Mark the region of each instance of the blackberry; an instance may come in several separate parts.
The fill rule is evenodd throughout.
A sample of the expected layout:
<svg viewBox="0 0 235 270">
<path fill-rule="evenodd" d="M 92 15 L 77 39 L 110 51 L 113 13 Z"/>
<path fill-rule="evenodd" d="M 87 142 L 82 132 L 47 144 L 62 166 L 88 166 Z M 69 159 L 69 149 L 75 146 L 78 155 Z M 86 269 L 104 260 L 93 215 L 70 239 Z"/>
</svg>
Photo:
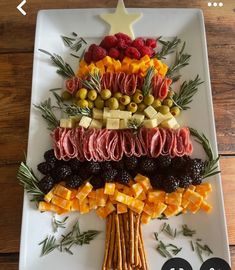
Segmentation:
<svg viewBox="0 0 235 270">
<path fill-rule="evenodd" d="M 204 174 L 203 173 L 205 169 L 205 161 L 204 163 L 201 159 L 195 158 L 197 159 L 193 159 L 196 160 L 197 164 L 198 162 L 198 166 L 200 169 L 200 174 Z"/>
<path fill-rule="evenodd" d="M 132 156 L 130 157 L 126 157 L 124 158 L 125 168 L 129 171 L 133 171 L 137 169 L 138 163 L 138 158 L 136 156 Z"/>
<path fill-rule="evenodd" d="M 76 158 L 74 158 L 70 160 L 69 161 L 68 163 L 73 173 L 74 171 L 74 173 L 78 172 L 80 167 L 82 166 L 83 162 L 80 161 Z"/>
<path fill-rule="evenodd" d="M 151 184 L 154 189 L 162 189 L 163 187 L 163 175 L 159 174 L 152 176 L 150 179 Z"/>
<path fill-rule="evenodd" d="M 80 187 L 83 183 L 84 182 L 80 176 L 78 175 L 72 175 L 66 182 L 66 186 L 72 188 L 76 188 Z"/>
<path fill-rule="evenodd" d="M 50 173 L 52 169 L 51 165 L 50 164 L 46 162 L 41 162 L 43 163 L 38 164 L 37 168 L 41 173 L 45 175 L 50 174 Z"/>
<path fill-rule="evenodd" d="M 199 175 L 197 176 L 194 178 L 193 177 L 192 184 L 195 185 L 200 185 L 201 184 L 203 179 L 202 180 L 202 176 Z"/>
<path fill-rule="evenodd" d="M 184 188 L 188 188 L 190 184 L 191 186 L 192 182 L 192 178 L 188 175 L 180 175 L 177 177 L 179 181 L 179 187 Z"/>
<path fill-rule="evenodd" d="M 143 173 L 148 175 L 154 172 L 156 168 L 156 163 L 154 159 L 152 158 L 147 157 L 143 158 L 140 162 L 140 169 L 142 173 L 143 171 Z"/>
<path fill-rule="evenodd" d="M 48 163 L 50 164 L 52 168 L 56 166 L 58 164 L 55 164 L 59 161 L 58 160 L 55 156 L 54 154 L 54 150 L 52 149 L 49 150 L 44 153 L 44 157 L 47 162 Z"/>
<path fill-rule="evenodd" d="M 54 180 L 56 181 L 60 181 L 64 180 L 64 179 L 72 174 L 72 170 L 71 170 L 70 166 L 66 165 L 62 165 L 62 166 L 54 168 L 51 172 L 51 174 Z"/>
<path fill-rule="evenodd" d="M 200 175 L 202 168 L 201 161 L 200 163 L 197 159 L 193 159 L 188 162 L 187 161 L 186 173 L 192 177 L 192 179 L 193 179 Z"/>
<path fill-rule="evenodd" d="M 170 193 L 176 191 L 179 186 L 179 180 L 172 175 L 169 175 L 165 177 L 164 180 L 163 184 L 164 190 L 168 193 Z"/>
<path fill-rule="evenodd" d="M 171 158 L 170 156 L 166 156 L 160 155 L 157 159 L 157 167 L 161 169 L 165 169 L 170 167 L 171 165 Z"/>
<path fill-rule="evenodd" d="M 91 174 L 85 167 L 81 167 L 78 172 L 79 176 L 83 179 L 81 180 L 85 180 L 84 181 L 89 179 L 92 175 Z"/>
<path fill-rule="evenodd" d="M 86 166 L 87 171 L 91 174 L 98 174 L 100 172 L 101 168 L 99 163 L 94 161 L 91 161 L 87 163 Z"/>
<path fill-rule="evenodd" d="M 112 169 L 112 165 L 111 162 L 107 161 L 105 161 L 100 164 L 102 170 L 104 171 Z"/>
<path fill-rule="evenodd" d="M 46 194 L 52 189 L 54 185 L 54 181 L 52 177 L 47 175 L 48 176 L 43 177 L 38 183 L 38 186 L 42 192 Z"/>
<path fill-rule="evenodd" d="M 118 182 L 124 184 L 128 184 L 130 182 L 131 178 L 131 175 L 125 170 L 123 169 L 119 171 L 117 175 L 117 178 L 116 178 Z"/>
<path fill-rule="evenodd" d="M 182 170 L 186 164 L 187 161 L 186 160 L 184 157 L 176 157 L 172 159 L 171 164 L 173 169 L 176 170 Z"/>
<path fill-rule="evenodd" d="M 118 172 L 116 169 L 109 169 L 111 170 L 107 170 L 102 172 L 102 176 L 106 182 L 112 182 L 114 181 L 116 176 L 117 176 Z"/>
<path fill-rule="evenodd" d="M 124 167 L 124 162 L 122 158 L 120 161 L 112 161 L 111 163 L 112 167 L 118 170 L 125 168 Z"/>
<path fill-rule="evenodd" d="M 103 188 L 105 185 L 105 181 L 103 177 L 99 176 L 93 176 L 89 181 L 90 183 L 93 187 L 95 189 Z"/>
</svg>

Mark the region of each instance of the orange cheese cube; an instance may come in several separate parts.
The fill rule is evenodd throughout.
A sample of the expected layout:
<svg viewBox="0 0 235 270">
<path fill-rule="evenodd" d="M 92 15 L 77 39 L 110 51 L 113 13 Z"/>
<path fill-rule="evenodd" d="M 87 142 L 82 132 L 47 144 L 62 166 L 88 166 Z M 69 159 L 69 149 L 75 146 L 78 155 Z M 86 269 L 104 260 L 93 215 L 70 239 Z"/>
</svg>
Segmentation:
<svg viewBox="0 0 235 270">
<path fill-rule="evenodd" d="M 105 206 L 108 198 L 108 195 L 104 194 L 104 188 L 99 188 L 101 189 L 97 189 L 96 192 L 96 200 L 97 206 Z"/>
<path fill-rule="evenodd" d="M 44 197 L 44 200 L 49 203 L 52 199 L 52 198 L 54 195 L 54 190 L 56 186 L 50 190 Z"/>
<path fill-rule="evenodd" d="M 193 191 L 195 191 L 196 187 L 197 186 L 191 185 L 187 188 Z"/>
<path fill-rule="evenodd" d="M 54 194 L 58 196 L 67 200 L 70 200 L 72 192 L 70 192 L 72 191 L 63 186 L 59 184 L 59 185 L 56 186 L 54 190 Z"/>
<path fill-rule="evenodd" d="M 140 65 L 136 63 L 132 63 L 129 65 L 129 69 L 130 73 L 138 73 L 140 66 Z"/>
<path fill-rule="evenodd" d="M 65 210 L 69 211 L 72 205 L 72 202 L 68 200 L 62 198 L 58 196 L 54 195 L 51 202 L 53 203 L 51 204 L 53 204 L 60 207 L 60 208 L 67 209 Z"/>
<path fill-rule="evenodd" d="M 147 197 L 144 191 L 142 191 L 140 195 L 137 197 L 135 197 L 142 201 L 145 201 Z"/>
<path fill-rule="evenodd" d="M 124 59 L 122 61 L 123 64 L 130 64 L 132 61 L 132 59 L 128 57 L 124 57 Z"/>
<path fill-rule="evenodd" d="M 180 213 L 183 209 L 182 207 L 174 205 L 168 205 L 164 212 L 164 214 L 167 218 L 173 216 L 174 216 Z"/>
<path fill-rule="evenodd" d="M 71 195 L 70 200 L 74 199 L 74 197 L 75 199 L 78 192 L 78 190 L 76 189 L 72 189 L 71 191 Z"/>
<path fill-rule="evenodd" d="M 161 202 L 164 203 L 165 201 L 166 193 L 163 191 L 159 190 L 155 190 L 153 191 L 149 191 L 147 195 L 148 201 L 153 203 L 157 203 Z"/>
<path fill-rule="evenodd" d="M 123 190 L 123 193 L 130 196 L 134 196 L 134 192 L 132 188 L 125 186 Z"/>
<path fill-rule="evenodd" d="M 143 192 L 143 188 L 141 184 L 139 183 L 135 183 L 137 184 L 133 184 L 132 187 L 131 187 L 134 193 L 134 196 L 137 197 Z"/>
<path fill-rule="evenodd" d="M 153 203 L 149 204 L 151 203 L 147 203 L 144 205 L 143 212 L 144 212 L 150 216 L 152 217 L 153 213 L 154 215 L 154 211 L 155 205 Z"/>
<path fill-rule="evenodd" d="M 96 198 L 89 197 L 88 201 L 89 199 L 89 206 L 90 210 L 95 209 L 97 209 L 98 205 L 97 207 L 97 203 Z"/>
<path fill-rule="evenodd" d="M 149 191 L 148 190 L 152 188 L 149 178 L 140 174 L 137 174 L 135 178 L 135 180 L 136 182 L 141 184 L 145 192 Z"/>
<path fill-rule="evenodd" d="M 184 193 L 185 191 L 185 189 L 183 188 L 179 188 L 174 192 L 180 193 Z"/>
<path fill-rule="evenodd" d="M 85 214 L 89 212 L 90 210 L 89 206 L 89 202 L 88 198 L 84 198 L 81 202 L 79 199 L 79 204 L 80 212 L 81 214 Z"/>
<path fill-rule="evenodd" d="M 105 185 L 104 194 L 110 195 L 114 195 L 115 189 L 115 183 L 106 183 Z"/>
<path fill-rule="evenodd" d="M 152 216 L 152 218 L 156 218 L 160 217 L 165 210 L 166 210 L 167 206 L 167 205 L 161 202 L 160 202 L 156 205 L 155 205 Z"/>
<path fill-rule="evenodd" d="M 71 211 L 80 211 L 80 207 L 79 200 L 77 198 L 73 198 L 75 199 L 72 199 Z"/>
<path fill-rule="evenodd" d="M 208 192 L 203 190 L 197 190 L 199 191 L 195 191 L 204 198 L 202 199 L 207 199 L 208 195 Z"/>
<path fill-rule="evenodd" d="M 100 69 L 104 68 L 104 65 L 103 60 L 101 60 L 96 62 L 95 63 L 96 67 Z"/>
<path fill-rule="evenodd" d="M 110 214 L 116 210 L 116 209 L 111 202 L 107 202 L 109 203 L 104 207 L 100 207 L 100 208 L 96 210 L 97 215 L 101 217 L 101 218 L 105 218 Z"/>
<path fill-rule="evenodd" d="M 107 56 L 103 58 L 102 61 L 104 65 L 108 67 L 109 66 L 111 65 L 112 67 L 113 63 L 112 58 L 109 56 Z"/>
<path fill-rule="evenodd" d="M 122 184 L 118 183 L 114 184 L 116 185 L 116 189 L 119 191 L 122 191 L 126 186 Z"/>
<path fill-rule="evenodd" d="M 141 216 L 141 223 L 146 224 L 148 224 L 151 220 L 151 216 L 147 214 L 144 212 L 143 212 Z"/>
<path fill-rule="evenodd" d="M 129 64 L 122 64 L 121 69 L 121 71 L 125 73 L 129 73 Z"/>
<path fill-rule="evenodd" d="M 144 207 L 145 204 L 143 204 L 145 203 L 137 199 L 133 199 L 129 206 L 130 209 L 139 214 L 143 211 Z"/>
<path fill-rule="evenodd" d="M 128 210 L 127 206 L 126 205 L 121 203 L 117 203 L 117 213 L 120 214 L 126 213 Z"/>
<path fill-rule="evenodd" d="M 92 190 L 93 187 L 88 181 L 82 188 L 78 194 L 76 196 L 80 201 L 84 200 Z"/>
<path fill-rule="evenodd" d="M 188 199 L 184 197 L 182 199 L 181 205 L 184 209 L 187 208 L 188 204 L 190 203 L 189 199 Z"/>
<path fill-rule="evenodd" d="M 133 197 L 132 199 L 132 197 L 120 192 L 116 190 L 114 196 L 114 197 L 116 201 L 124 204 L 129 206 L 134 199 Z"/>
<path fill-rule="evenodd" d="M 182 193 L 174 192 L 170 193 L 167 193 L 165 198 L 165 202 L 166 204 L 180 206 L 182 202 Z"/>
<path fill-rule="evenodd" d="M 201 184 L 196 186 L 196 192 L 200 193 L 200 191 L 203 192 L 211 192 L 212 190 L 212 185 L 210 183 L 206 182 L 207 183 L 203 183 Z"/>
<path fill-rule="evenodd" d="M 187 210 L 191 211 L 193 214 L 197 213 L 200 209 L 201 204 L 195 204 L 191 202 L 190 201 L 187 207 Z"/>
<path fill-rule="evenodd" d="M 38 210 L 42 212 L 48 211 L 57 213 L 58 214 L 62 214 L 66 212 L 65 210 L 57 206 L 50 203 L 44 202 L 45 201 L 40 201 L 38 206 Z"/>
<path fill-rule="evenodd" d="M 118 60 L 114 60 L 113 63 L 114 70 L 115 72 L 119 72 L 121 70 L 122 66 L 121 62 Z"/>
<path fill-rule="evenodd" d="M 106 72 L 109 73 L 114 73 L 115 71 L 114 67 L 113 66 L 109 66 L 106 68 Z"/>
<path fill-rule="evenodd" d="M 91 198 L 96 199 L 96 192 L 97 191 L 93 190 L 88 194 L 88 198 Z"/>
<path fill-rule="evenodd" d="M 200 207 L 202 208 L 200 209 L 208 213 L 212 211 L 212 207 L 208 202 L 204 201 L 203 201 Z"/>
<path fill-rule="evenodd" d="M 148 63 L 150 61 L 150 57 L 147 55 L 144 56 L 139 60 L 145 63 Z"/>
</svg>

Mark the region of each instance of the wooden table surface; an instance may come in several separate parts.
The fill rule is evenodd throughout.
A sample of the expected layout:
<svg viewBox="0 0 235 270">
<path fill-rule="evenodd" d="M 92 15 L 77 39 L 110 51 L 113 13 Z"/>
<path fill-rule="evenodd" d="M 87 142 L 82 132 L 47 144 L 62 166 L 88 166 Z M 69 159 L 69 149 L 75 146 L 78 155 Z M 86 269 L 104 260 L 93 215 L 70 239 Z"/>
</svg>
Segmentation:
<svg viewBox="0 0 235 270">
<path fill-rule="evenodd" d="M 18 265 L 23 191 L 16 181 L 16 174 L 20 161 L 24 160 L 24 152 L 27 148 L 27 143 L 32 71 L 35 25 L 37 12 L 41 9 L 64 8 L 116 7 L 116 0 L 106 0 L 95 1 L 87 0 L 81 1 L 63 0 L 41 0 L 27 1 L 23 8 L 27 12 L 26 16 L 21 15 L 15 7 L 22 1 L 9 0 L 5 1 L 1 0 L 0 5 L 0 203 L 1 207 L 0 230 L 0 270 L 18 269 Z M 126 7 L 164 7 L 199 8 L 203 10 L 205 19 L 213 97 L 219 152 L 221 156 L 221 165 L 224 196 L 227 219 L 229 239 L 232 262 L 235 268 L 235 195 L 235 140 L 235 56 L 235 2 L 231 0 L 224 0 L 222 8 L 208 7 L 206 0 L 185 1 L 170 0 L 164 1 L 152 0 L 133 1 L 125 0 Z"/>
</svg>

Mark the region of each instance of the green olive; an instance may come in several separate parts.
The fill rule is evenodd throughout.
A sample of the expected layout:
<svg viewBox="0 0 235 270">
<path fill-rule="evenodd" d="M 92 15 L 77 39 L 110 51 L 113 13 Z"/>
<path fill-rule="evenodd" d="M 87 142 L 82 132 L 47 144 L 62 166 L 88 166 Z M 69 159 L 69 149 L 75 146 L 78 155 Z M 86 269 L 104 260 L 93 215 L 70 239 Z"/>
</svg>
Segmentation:
<svg viewBox="0 0 235 270">
<path fill-rule="evenodd" d="M 141 93 L 137 92 L 132 96 L 132 100 L 136 103 L 138 104 L 142 102 L 143 100 L 143 95 Z"/>
<path fill-rule="evenodd" d="M 159 112 L 163 114 L 166 114 L 170 112 L 170 108 L 168 106 L 164 105 L 163 104 L 160 108 L 159 106 Z"/>
<path fill-rule="evenodd" d="M 117 99 L 118 98 L 113 97 L 109 99 L 109 105 L 108 103 L 109 109 L 113 110 L 117 110 L 119 107 L 119 103 Z"/>
<path fill-rule="evenodd" d="M 92 101 L 94 101 L 97 97 L 97 91 L 95 90 L 89 90 L 88 95 L 87 95 L 89 100 Z"/>
<path fill-rule="evenodd" d="M 144 104 L 148 106 L 152 104 L 154 101 L 154 96 L 150 94 L 151 95 L 146 95 L 144 98 Z"/>
<path fill-rule="evenodd" d="M 90 100 L 88 100 L 88 108 L 91 109 L 94 107 L 94 102 Z"/>
<path fill-rule="evenodd" d="M 162 104 L 160 99 L 155 99 L 151 106 L 156 109 L 160 107 Z"/>
<path fill-rule="evenodd" d="M 78 100 L 76 104 L 77 104 L 78 107 L 83 108 L 87 108 L 89 104 L 88 105 L 88 101 L 84 99 L 79 99 L 81 100 Z"/>
<path fill-rule="evenodd" d="M 122 97 L 122 93 L 120 92 L 116 92 L 116 94 L 115 92 L 113 96 L 117 99 L 120 100 L 118 99 Z"/>
<path fill-rule="evenodd" d="M 139 104 L 138 105 L 138 110 L 139 112 L 143 112 L 147 106 L 143 103 Z"/>
<path fill-rule="evenodd" d="M 136 103 L 132 102 L 130 103 L 129 103 L 127 107 L 128 111 L 133 112 L 131 113 L 135 113 L 137 111 L 138 107 Z"/>
<path fill-rule="evenodd" d="M 169 90 L 167 96 L 168 98 L 172 98 L 174 96 L 175 92 L 173 90 Z"/>
<path fill-rule="evenodd" d="M 102 99 L 105 100 L 109 99 L 110 98 L 112 94 L 110 90 L 108 89 L 105 89 L 101 90 L 100 94 Z"/>
<path fill-rule="evenodd" d="M 61 96 L 62 100 L 66 101 L 71 99 L 72 97 L 72 95 L 67 91 L 63 91 L 65 92 L 62 92 Z"/>
<path fill-rule="evenodd" d="M 126 110 L 126 109 L 125 105 L 124 105 L 120 103 L 119 104 L 118 110 L 119 109 L 120 110 L 124 110 L 122 111 Z"/>
<path fill-rule="evenodd" d="M 76 94 L 76 98 L 79 99 L 86 99 L 87 95 L 88 92 L 86 88 L 81 88 L 81 90 L 80 88 Z"/>
<path fill-rule="evenodd" d="M 175 106 L 171 108 L 170 111 L 173 116 L 178 116 L 179 115 L 181 111 L 178 107 Z"/>
<path fill-rule="evenodd" d="M 102 99 L 99 95 L 96 100 L 94 102 L 96 108 L 99 109 L 103 109 L 104 107 L 104 100 L 102 100 Z"/>
<path fill-rule="evenodd" d="M 119 100 L 120 103 L 124 105 L 128 105 L 130 102 L 131 101 L 130 96 L 126 95 L 123 95 Z"/>
<path fill-rule="evenodd" d="M 164 100 L 163 103 L 165 105 L 169 107 L 169 108 L 173 106 L 173 103 L 172 99 L 171 99 L 168 98 Z"/>
</svg>

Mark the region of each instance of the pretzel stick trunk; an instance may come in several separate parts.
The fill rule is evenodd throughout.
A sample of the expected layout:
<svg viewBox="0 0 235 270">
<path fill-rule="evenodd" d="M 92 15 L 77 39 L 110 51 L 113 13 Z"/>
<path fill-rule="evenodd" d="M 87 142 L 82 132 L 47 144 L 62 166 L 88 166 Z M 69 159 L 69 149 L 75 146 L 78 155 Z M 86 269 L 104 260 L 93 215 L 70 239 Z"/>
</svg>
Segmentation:
<svg viewBox="0 0 235 270">
<path fill-rule="evenodd" d="M 119 219 L 118 214 L 115 215 L 116 231 L 116 244 L 118 248 L 118 253 L 117 268 L 118 270 L 122 270 L 122 254 L 121 243 L 120 228 Z"/>
<path fill-rule="evenodd" d="M 147 270 L 148 269 L 147 264 L 146 256 L 144 248 L 143 237 L 141 227 L 140 225 L 139 230 L 139 248 L 140 254 L 142 258 L 142 266 L 143 270 Z"/>
<path fill-rule="evenodd" d="M 135 228 L 135 232 L 134 247 L 134 265 L 137 267 L 139 264 L 138 252 L 139 240 L 138 242 L 139 237 L 140 223 L 140 215 L 137 215 L 136 217 Z"/>
<path fill-rule="evenodd" d="M 104 259 L 102 269 L 104 270 L 106 269 L 106 265 L 108 257 L 108 255 L 110 244 L 111 231 L 112 221 L 112 217 L 110 214 L 107 218 L 106 229 L 106 235 L 105 250 Z"/>
<path fill-rule="evenodd" d="M 129 233 L 129 222 L 128 213 L 124 213 L 123 216 L 123 222 L 124 232 L 124 236 L 126 251 L 126 257 L 127 265 L 127 269 L 129 269 L 129 263 L 130 259 L 129 261 L 130 255 L 130 250 Z"/>
<path fill-rule="evenodd" d="M 115 237 L 116 232 L 115 219 L 115 215 L 113 212 L 111 215 L 112 223 L 111 230 L 110 235 L 111 233 L 110 242 L 110 246 L 108 254 L 108 258 L 107 269 L 112 269 L 112 265 L 114 249 Z"/>
<path fill-rule="evenodd" d="M 129 238 L 130 242 L 130 265 L 133 265 L 134 263 L 134 215 L 132 211 L 130 209 L 129 212 L 129 230 L 130 234 Z"/>
</svg>

